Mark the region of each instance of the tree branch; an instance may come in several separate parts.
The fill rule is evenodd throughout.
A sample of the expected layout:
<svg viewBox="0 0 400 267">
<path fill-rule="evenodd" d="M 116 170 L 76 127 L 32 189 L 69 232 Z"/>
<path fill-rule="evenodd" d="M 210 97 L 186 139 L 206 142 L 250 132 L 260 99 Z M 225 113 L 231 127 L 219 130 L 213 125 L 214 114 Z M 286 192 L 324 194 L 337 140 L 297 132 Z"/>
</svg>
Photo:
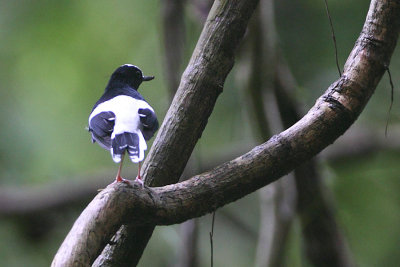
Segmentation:
<svg viewBox="0 0 400 267">
<path fill-rule="evenodd" d="M 317 101 L 314 107 L 297 123 L 285 131 L 240 157 L 181 183 L 161 187 L 141 189 L 138 185 L 131 187 L 121 183 L 108 187 L 95 197 L 77 220 L 55 256 L 52 266 L 73 266 L 77 264 L 91 264 L 121 224 L 133 222 L 138 225 L 163 225 L 177 223 L 206 214 L 249 193 L 272 182 L 312 157 L 343 134 L 359 115 L 370 98 L 390 61 L 399 34 L 400 2 L 373 0 L 362 32 L 346 63 L 343 75 Z M 220 2 L 216 1 L 206 26 L 214 33 L 210 36 L 204 31 L 187 70 L 184 75 L 190 79 L 183 80 L 177 94 L 156 139 L 147 161 L 145 172 L 153 185 L 178 179 L 190 153 L 202 130 L 215 102 L 216 97 L 222 88 L 223 82 L 233 63 L 233 51 L 244 30 L 243 26 L 254 8 L 256 1 L 232 1 Z M 187 143 L 190 148 L 181 148 L 181 142 Z M 220 54 L 212 54 L 213 48 L 217 48 Z M 233 36 L 229 28 L 237 30 Z M 217 41 L 211 37 L 215 35 L 219 36 Z M 227 18 L 227 24 L 221 22 Z M 230 34 L 224 35 L 227 30 Z M 164 140 L 169 142 L 161 144 Z"/>
</svg>

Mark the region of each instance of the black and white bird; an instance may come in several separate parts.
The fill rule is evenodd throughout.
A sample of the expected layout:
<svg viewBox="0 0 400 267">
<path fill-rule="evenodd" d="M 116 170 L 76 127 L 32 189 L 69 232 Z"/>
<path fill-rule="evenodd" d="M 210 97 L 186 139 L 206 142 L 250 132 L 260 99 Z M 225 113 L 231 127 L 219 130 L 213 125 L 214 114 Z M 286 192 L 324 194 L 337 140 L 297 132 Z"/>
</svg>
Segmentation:
<svg viewBox="0 0 400 267">
<path fill-rule="evenodd" d="M 159 126 L 157 118 L 153 108 L 149 105 L 138 91 L 140 84 L 144 81 L 151 81 L 155 76 L 144 76 L 141 70 L 136 66 L 130 64 L 126 64 L 117 68 L 111 76 L 104 93 L 94 106 L 89 117 L 89 131 L 92 137 L 92 143 L 96 142 L 105 149 L 110 150 L 112 158 L 116 163 L 120 163 L 116 178 L 116 182 L 124 181 L 121 176 L 121 169 L 125 153 L 127 152 L 132 162 L 139 163 L 137 181 L 143 184 L 140 175 L 140 164 L 144 157 L 144 152 L 147 148 L 146 141 L 153 137 Z"/>
</svg>

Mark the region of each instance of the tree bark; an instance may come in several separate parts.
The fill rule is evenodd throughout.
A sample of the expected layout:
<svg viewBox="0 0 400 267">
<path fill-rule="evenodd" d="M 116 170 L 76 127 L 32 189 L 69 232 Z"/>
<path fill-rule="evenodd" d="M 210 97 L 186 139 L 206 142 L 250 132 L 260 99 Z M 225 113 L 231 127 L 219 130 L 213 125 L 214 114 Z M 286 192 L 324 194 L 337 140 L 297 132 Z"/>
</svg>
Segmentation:
<svg viewBox="0 0 400 267">
<path fill-rule="evenodd" d="M 188 219 L 203 215 L 240 198 L 274 181 L 315 155 L 342 135 L 356 119 L 370 98 L 390 61 L 399 34 L 400 3 L 396 1 L 373 0 L 362 32 L 346 63 L 342 77 L 332 84 L 305 116 L 293 126 L 247 153 L 208 172 L 201 174 L 181 183 L 152 188 L 142 188 L 137 185 L 131 186 L 121 183 L 110 186 L 97 195 L 77 220 L 55 256 L 52 266 L 86 266 L 92 263 L 122 224 L 131 223 L 138 225 L 163 225 L 183 222 Z M 179 89 L 144 166 L 143 172 L 151 185 L 168 184 L 178 179 L 197 140 L 200 136 L 227 74 L 232 66 L 234 49 L 244 32 L 245 27 L 257 1 L 216 1 L 214 5 L 193 56 L 185 73 Z"/>
</svg>

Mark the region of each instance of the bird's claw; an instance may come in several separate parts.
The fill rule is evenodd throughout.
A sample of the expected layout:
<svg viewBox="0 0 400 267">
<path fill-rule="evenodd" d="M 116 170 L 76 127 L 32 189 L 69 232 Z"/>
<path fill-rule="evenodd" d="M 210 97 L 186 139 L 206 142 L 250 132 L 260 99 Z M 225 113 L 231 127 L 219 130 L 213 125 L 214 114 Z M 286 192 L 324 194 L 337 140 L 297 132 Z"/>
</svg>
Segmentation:
<svg viewBox="0 0 400 267">
<path fill-rule="evenodd" d="M 114 182 L 112 184 L 111 182 L 111 186 L 113 184 L 119 183 L 121 182 L 126 184 L 131 185 L 131 182 L 129 180 L 125 179 L 120 176 L 117 176 Z"/>
<path fill-rule="evenodd" d="M 137 182 L 142 186 L 140 187 L 144 188 L 144 182 L 141 178 L 137 176 L 135 180 L 135 182 Z"/>
<path fill-rule="evenodd" d="M 116 177 L 116 179 L 109 185 L 115 185 L 113 184 L 121 183 L 121 182 L 132 186 L 132 181 L 125 179 L 119 176 L 120 177 Z M 136 177 L 134 181 L 135 182 L 139 183 L 142 189 L 143 187 L 144 189 L 144 182 L 141 178 L 137 177 Z M 101 191 L 100 189 L 99 191 Z"/>
</svg>

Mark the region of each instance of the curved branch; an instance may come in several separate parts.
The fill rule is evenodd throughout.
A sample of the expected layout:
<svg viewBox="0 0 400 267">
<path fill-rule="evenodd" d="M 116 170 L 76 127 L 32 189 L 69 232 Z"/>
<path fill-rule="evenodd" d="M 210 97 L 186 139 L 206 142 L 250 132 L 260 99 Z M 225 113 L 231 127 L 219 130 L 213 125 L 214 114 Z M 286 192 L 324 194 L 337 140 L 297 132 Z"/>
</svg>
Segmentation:
<svg viewBox="0 0 400 267">
<path fill-rule="evenodd" d="M 78 219 L 60 248 L 53 262 L 53 266 L 74 266 L 74 261 L 78 259 L 70 256 L 74 254 L 87 256 L 79 263 L 90 264 L 122 223 L 161 225 L 179 223 L 191 218 L 203 215 L 240 198 L 276 180 L 319 152 L 343 134 L 359 115 L 370 98 L 390 61 L 398 36 L 400 25 L 400 3 L 396 1 L 373 0 L 362 32 L 346 63 L 342 77 L 330 86 L 326 93 L 318 99 L 314 107 L 298 122 L 293 126 L 242 156 L 183 182 L 162 187 L 141 189 L 136 185 L 132 187 L 122 184 L 110 186 L 99 194 L 88 206 Z M 176 124 L 176 120 L 167 120 L 172 118 L 184 120 L 193 120 L 199 112 L 198 108 L 184 109 L 192 104 L 202 106 L 204 102 L 214 101 L 218 91 L 210 94 L 211 98 L 204 99 L 190 90 L 185 91 L 181 84 L 178 95 L 184 96 L 181 101 L 174 101 L 164 125 L 169 123 Z M 183 162 L 173 164 L 169 158 L 160 158 L 160 147 L 156 148 L 151 157 L 153 165 L 147 165 L 147 172 L 154 177 L 163 177 L 162 181 L 176 178 L 186 162 L 184 159 L 189 149 L 172 147 L 173 141 L 165 148 L 184 155 L 178 155 Z M 222 88 L 223 80 L 214 79 L 219 70 L 218 65 L 210 65 L 211 58 L 199 55 L 198 48 L 191 60 L 192 64 L 198 60 L 200 64 L 196 69 L 186 70 L 186 76 L 200 75 L 200 68 L 205 72 L 204 77 L 209 77 L 202 85 L 204 90 Z M 169 133 L 172 139 L 186 135 L 183 129 L 171 129 L 165 126 L 158 135 L 156 142 Z M 233 51 L 220 43 L 221 53 L 229 54 Z M 157 170 L 157 162 L 168 161 L 167 167 Z M 221 23 L 219 16 L 210 18 L 217 24 Z M 209 47 L 208 40 L 203 40 L 202 48 Z M 229 66 L 234 60 L 220 59 Z M 220 6 L 221 10 L 213 10 L 219 15 L 225 14 Z M 197 133 L 190 141 L 194 142 L 200 137 Z M 192 89 L 197 84 L 195 80 L 189 80 L 192 84 Z M 212 109 L 202 110 L 208 116 Z M 237 14 L 238 10 L 233 7 L 232 14 Z M 179 171 L 170 170 L 171 167 L 178 167 Z M 237 42 L 237 36 L 228 36 Z M 63 262 L 67 253 L 69 262 Z M 240 1 L 226 1 L 225 5 L 235 2 Z M 172 110 L 176 110 L 178 115 L 171 114 Z M 198 125 L 196 129 L 204 128 L 204 125 Z M 233 27 L 242 25 L 233 22 Z M 248 5 L 248 1 L 239 2 Z M 205 65 L 211 69 L 202 69 Z M 175 145 L 180 145 L 177 139 Z M 195 145 L 189 142 L 191 148 Z M 181 107 L 175 105 L 181 103 Z"/>
</svg>

